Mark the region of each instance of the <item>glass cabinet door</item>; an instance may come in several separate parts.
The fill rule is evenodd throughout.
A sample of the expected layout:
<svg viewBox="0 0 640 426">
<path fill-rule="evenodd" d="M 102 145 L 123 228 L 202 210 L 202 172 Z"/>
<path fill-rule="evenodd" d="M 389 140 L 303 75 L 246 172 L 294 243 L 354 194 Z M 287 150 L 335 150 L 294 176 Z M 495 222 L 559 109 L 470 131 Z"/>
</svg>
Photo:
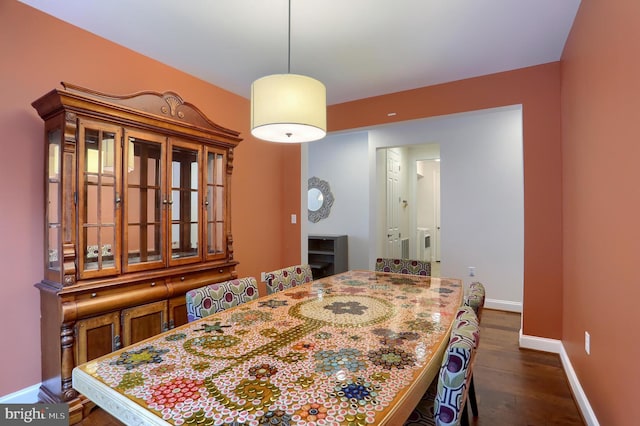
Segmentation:
<svg viewBox="0 0 640 426">
<path fill-rule="evenodd" d="M 61 129 L 58 127 L 49 131 L 47 135 L 47 153 L 46 174 L 47 178 L 46 182 L 46 220 L 45 218 L 47 236 L 46 239 L 46 270 L 54 271 L 53 277 L 60 280 L 62 246 L 61 235 L 62 222 L 61 175 Z"/>
<path fill-rule="evenodd" d="M 226 229 L 225 225 L 226 205 L 226 196 L 225 192 L 226 182 L 226 158 L 225 151 L 211 148 L 206 148 L 206 191 L 204 203 L 205 207 L 205 221 L 206 260 L 212 260 L 218 258 L 224 258 L 226 255 Z"/>
<path fill-rule="evenodd" d="M 121 128 L 81 119 L 79 129 L 78 160 L 79 164 L 78 185 L 79 243 L 79 273 L 81 278 L 87 278 L 118 274 L 120 270 L 120 251 L 118 245 L 120 238 L 120 209 L 121 205 L 120 180 L 116 177 L 120 174 L 121 160 L 120 152 Z"/>
<path fill-rule="evenodd" d="M 198 145 L 172 139 L 170 146 L 169 177 L 170 187 L 169 210 L 170 224 L 169 229 L 170 259 L 169 263 L 173 265 L 196 262 L 201 259 L 201 246 L 199 242 L 201 218 L 200 211 L 202 205 L 201 200 L 200 181 L 201 177 L 200 166 L 200 149 Z"/>
<path fill-rule="evenodd" d="M 124 183 L 126 190 L 124 214 L 125 232 L 123 243 L 125 268 L 128 272 L 161 267 L 166 263 L 164 232 L 163 233 L 166 200 L 163 196 L 166 192 L 164 181 L 164 168 L 165 160 L 164 145 L 166 138 L 159 135 L 125 130 L 125 145 L 123 151 L 123 167 Z"/>
</svg>

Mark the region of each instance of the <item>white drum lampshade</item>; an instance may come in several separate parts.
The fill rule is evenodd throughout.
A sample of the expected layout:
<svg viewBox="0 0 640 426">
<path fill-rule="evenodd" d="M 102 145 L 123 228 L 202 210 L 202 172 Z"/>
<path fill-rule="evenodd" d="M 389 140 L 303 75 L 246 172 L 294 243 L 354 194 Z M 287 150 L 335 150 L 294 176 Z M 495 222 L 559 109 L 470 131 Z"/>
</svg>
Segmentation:
<svg viewBox="0 0 640 426">
<path fill-rule="evenodd" d="M 310 77 L 294 74 L 275 74 L 258 79 L 253 82 L 251 90 L 251 133 L 254 137 L 268 141 L 290 143 L 310 142 L 323 138 L 326 134 L 326 90 L 324 85 L 319 81 Z"/>
</svg>

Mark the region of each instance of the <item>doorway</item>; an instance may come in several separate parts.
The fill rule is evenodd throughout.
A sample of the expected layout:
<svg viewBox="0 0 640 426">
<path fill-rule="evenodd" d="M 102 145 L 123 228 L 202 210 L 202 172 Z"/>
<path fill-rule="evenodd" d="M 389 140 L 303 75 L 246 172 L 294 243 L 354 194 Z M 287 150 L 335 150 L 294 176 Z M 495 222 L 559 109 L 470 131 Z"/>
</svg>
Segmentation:
<svg viewBox="0 0 640 426">
<path fill-rule="evenodd" d="M 378 245 L 381 249 L 377 257 L 408 258 L 437 262 L 441 261 L 440 234 L 441 229 L 440 218 L 440 144 L 424 144 L 400 147 L 378 149 L 378 164 L 385 167 L 379 167 L 377 181 L 384 184 L 378 186 L 379 213 L 382 218 L 377 237 Z"/>
</svg>

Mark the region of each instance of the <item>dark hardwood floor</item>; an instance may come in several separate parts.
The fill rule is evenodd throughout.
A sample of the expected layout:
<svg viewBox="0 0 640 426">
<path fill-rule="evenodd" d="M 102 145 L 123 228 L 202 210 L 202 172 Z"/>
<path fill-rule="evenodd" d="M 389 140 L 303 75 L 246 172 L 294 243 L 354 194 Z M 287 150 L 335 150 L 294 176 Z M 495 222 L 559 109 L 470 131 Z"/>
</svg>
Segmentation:
<svg viewBox="0 0 640 426">
<path fill-rule="evenodd" d="M 518 332 L 520 328 L 520 314 L 485 309 L 482 319 L 480 344 L 474 369 L 474 374 L 479 416 L 471 421 L 471 425 L 482 426 L 553 426 L 585 425 L 571 392 L 558 355 L 518 348 Z M 114 426 L 122 424 L 97 407 L 80 425 L 85 426 Z"/>
<path fill-rule="evenodd" d="M 124 424 L 119 421 L 98 407 L 95 407 L 91 412 L 89 416 L 75 425 L 88 426 L 120 426 Z"/>
<path fill-rule="evenodd" d="M 479 349 L 474 367 L 474 379 L 478 404 L 479 416 L 470 423 L 479 426 L 562 425 L 585 425 L 584 421 L 578 409 L 562 366 L 559 355 L 518 348 L 518 334 L 520 327 L 520 314 L 485 309 L 482 317 Z"/>
</svg>

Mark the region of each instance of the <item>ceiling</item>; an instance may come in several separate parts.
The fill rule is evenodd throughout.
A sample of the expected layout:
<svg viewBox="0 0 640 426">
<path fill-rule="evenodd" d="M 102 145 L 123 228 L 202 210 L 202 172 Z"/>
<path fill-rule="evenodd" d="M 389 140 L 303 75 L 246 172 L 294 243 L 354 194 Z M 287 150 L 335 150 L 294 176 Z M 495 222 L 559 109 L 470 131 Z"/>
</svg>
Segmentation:
<svg viewBox="0 0 640 426">
<path fill-rule="evenodd" d="M 328 105 L 540 64 L 559 60 L 581 0 L 291 0 L 291 57 L 290 72 L 314 77 L 326 84 Z M 288 0 L 19 0 L 46 13 L 246 98 L 250 97 L 250 85 L 256 79 L 267 75 L 287 72 Z"/>
</svg>

